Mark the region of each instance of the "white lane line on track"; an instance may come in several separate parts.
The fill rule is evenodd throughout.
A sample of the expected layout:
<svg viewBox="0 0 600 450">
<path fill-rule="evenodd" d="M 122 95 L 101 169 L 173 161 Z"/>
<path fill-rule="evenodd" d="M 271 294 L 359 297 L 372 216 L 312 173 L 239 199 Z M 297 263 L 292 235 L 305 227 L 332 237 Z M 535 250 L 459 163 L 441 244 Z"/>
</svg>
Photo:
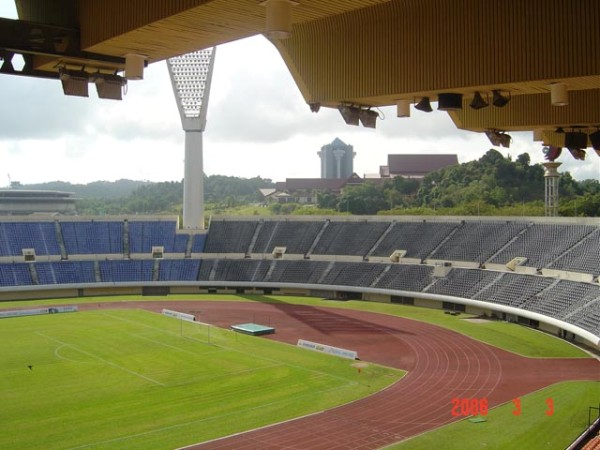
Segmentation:
<svg viewBox="0 0 600 450">
<path fill-rule="evenodd" d="M 158 381 L 137 372 L 131 370 L 112 362 L 86 351 L 81 349 L 76 346 L 72 344 L 67 343 L 38 331 L 37 334 L 45 338 L 62 345 L 63 346 L 67 346 L 85 355 L 100 361 L 106 364 L 143 379 L 157 385 L 166 386 L 166 385 Z"/>
</svg>

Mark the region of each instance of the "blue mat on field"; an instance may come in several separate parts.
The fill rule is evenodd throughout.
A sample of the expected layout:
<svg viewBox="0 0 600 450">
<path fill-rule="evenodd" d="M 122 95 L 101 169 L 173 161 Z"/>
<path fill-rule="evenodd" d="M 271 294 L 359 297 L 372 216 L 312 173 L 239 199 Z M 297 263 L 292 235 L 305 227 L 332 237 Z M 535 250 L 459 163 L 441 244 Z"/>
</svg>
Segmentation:
<svg viewBox="0 0 600 450">
<path fill-rule="evenodd" d="M 258 335 L 271 334 L 275 333 L 275 328 L 258 324 L 252 323 L 246 323 L 244 324 L 232 325 L 231 329 L 238 332 L 255 336 Z"/>
</svg>

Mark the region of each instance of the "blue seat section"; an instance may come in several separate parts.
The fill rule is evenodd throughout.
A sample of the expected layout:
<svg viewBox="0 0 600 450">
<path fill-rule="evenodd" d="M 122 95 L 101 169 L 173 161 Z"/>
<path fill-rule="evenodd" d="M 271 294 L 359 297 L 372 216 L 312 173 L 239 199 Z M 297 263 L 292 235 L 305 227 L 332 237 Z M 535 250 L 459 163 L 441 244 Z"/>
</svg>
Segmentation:
<svg viewBox="0 0 600 450">
<path fill-rule="evenodd" d="M 434 284 L 426 290 L 427 292 L 437 294 L 466 298 L 472 298 L 480 291 L 490 284 L 497 278 L 502 275 L 497 272 L 493 272 L 474 269 L 467 269 L 453 268 L 447 276 L 436 279 Z"/>
<path fill-rule="evenodd" d="M 87 283 L 92 283 L 96 282 L 93 261 L 57 261 L 53 262 L 36 262 L 35 266 L 38 277 L 39 284 L 64 284 Z"/>
<path fill-rule="evenodd" d="M 330 222 L 326 228 L 312 252 L 313 254 L 336 255 L 344 255 L 363 256 L 367 254 L 388 227 L 390 223 L 382 222 L 364 222 Z"/>
<path fill-rule="evenodd" d="M 247 253 L 253 236 L 259 222 L 253 221 L 212 221 L 205 245 L 204 253 Z"/>
<path fill-rule="evenodd" d="M 264 281 L 272 261 L 268 260 L 253 260 L 249 259 L 243 260 L 233 260 L 222 259 L 218 260 L 203 260 L 200 272 L 200 279 L 204 281 L 231 281 L 254 282 Z"/>
<path fill-rule="evenodd" d="M 600 275 L 600 227 L 587 237 L 578 245 L 570 249 L 548 267 L 552 269 L 564 270 L 591 274 L 595 276 Z"/>
<path fill-rule="evenodd" d="M 465 222 L 454 232 L 450 239 L 446 240 L 434 251 L 429 256 L 429 258 L 436 259 L 456 261 L 465 261 L 482 263 L 486 261 L 490 258 L 511 240 L 515 236 L 527 227 L 525 223 L 503 222 Z"/>
<path fill-rule="evenodd" d="M 599 336 L 600 336 L 600 293 L 599 291 L 597 298 L 582 308 L 570 317 L 569 317 L 568 321 Z"/>
<path fill-rule="evenodd" d="M 124 233 L 123 222 L 117 221 L 96 221 L 70 222 L 65 221 L 60 223 L 63 241 L 68 255 L 93 254 L 124 254 L 124 242 L 123 235 Z"/>
<path fill-rule="evenodd" d="M 188 242 L 190 238 L 190 234 L 181 233 L 177 233 L 175 236 L 174 246 L 173 251 L 175 253 L 185 253 L 187 248 Z"/>
<path fill-rule="evenodd" d="M 487 301 L 515 307 L 520 307 L 531 298 L 550 286 L 553 283 L 554 279 L 530 275 L 523 275 L 511 273 L 505 273 L 498 278 L 487 288 L 478 293 L 474 297 L 475 299 Z"/>
<path fill-rule="evenodd" d="M 197 281 L 200 268 L 200 260 L 196 259 L 177 259 L 173 260 L 169 259 L 160 260 L 159 275 L 159 281 Z"/>
<path fill-rule="evenodd" d="M 153 273 L 154 260 L 107 260 L 99 262 L 101 277 L 103 282 L 143 282 L 152 281 Z"/>
<path fill-rule="evenodd" d="M 207 238 L 207 234 L 194 234 L 193 236 L 192 253 L 200 253 L 204 252 L 205 244 Z"/>
<path fill-rule="evenodd" d="M 150 253 L 153 246 L 164 246 L 164 253 L 174 253 L 176 246 L 176 221 L 170 220 L 168 221 L 130 221 L 128 225 L 129 229 L 129 249 L 130 253 Z M 183 248 L 182 254 L 185 250 Z"/>
<path fill-rule="evenodd" d="M 29 263 L 10 263 L 6 264 L 0 264 L 0 286 L 15 286 L 32 285 L 33 281 L 31 277 L 31 273 L 29 267 Z"/>
<path fill-rule="evenodd" d="M 514 240 L 491 259 L 491 263 L 505 264 L 516 257 L 527 257 L 528 259 L 526 266 L 540 268 L 546 267 L 559 257 L 595 231 L 597 227 L 583 225 L 537 224 L 533 224 L 523 233 L 517 236 Z M 563 270 L 570 270 L 569 266 L 565 265 Z"/>
<path fill-rule="evenodd" d="M 323 275 L 329 264 L 329 262 L 323 261 L 287 260 L 277 261 L 268 281 L 273 282 L 305 283 L 312 284 L 316 284 Z"/>
<path fill-rule="evenodd" d="M 571 315 L 578 312 L 584 306 L 600 297 L 600 286 L 592 284 L 569 281 L 570 280 L 560 280 L 559 282 L 528 300 L 522 307 L 528 310 L 541 313 L 551 317 L 555 317 L 562 320 L 567 319 Z"/>
<path fill-rule="evenodd" d="M 384 264 L 377 264 L 362 262 L 356 263 L 336 262 L 320 283 L 327 285 L 361 286 L 369 288 L 386 267 Z"/>
<path fill-rule="evenodd" d="M 260 230 L 251 253 L 271 253 L 275 247 L 286 247 L 286 254 L 306 254 L 314 241 L 320 230 L 324 225 L 325 221 L 266 221 L 261 223 Z"/>
<path fill-rule="evenodd" d="M 418 292 L 422 290 L 432 282 L 433 267 L 422 265 L 415 265 L 395 264 L 390 266 L 388 270 L 381 275 L 379 279 L 375 282 L 373 287 L 384 289 L 388 289 L 414 291 Z"/>
<path fill-rule="evenodd" d="M 373 251 L 372 256 L 383 257 L 389 256 L 396 250 L 407 250 L 406 257 L 424 259 L 446 238 L 459 226 L 459 223 L 431 222 L 421 221 L 423 222 L 396 222 L 390 230 Z"/>
<path fill-rule="evenodd" d="M 0 256 L 21 256 L 24 248 L 34 248 L 36 255 L 61 255 L 60 248 L 56 236 L 56 232 L 54 222 L 0 222 Z"/>
</svg>

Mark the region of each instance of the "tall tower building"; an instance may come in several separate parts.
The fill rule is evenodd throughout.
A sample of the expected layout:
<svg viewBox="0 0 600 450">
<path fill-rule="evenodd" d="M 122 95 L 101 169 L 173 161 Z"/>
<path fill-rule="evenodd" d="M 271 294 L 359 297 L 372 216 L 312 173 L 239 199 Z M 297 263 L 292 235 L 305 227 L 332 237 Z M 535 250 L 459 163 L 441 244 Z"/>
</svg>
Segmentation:
<svg viewBox="0 0 600 450">
<path fill-rule="evenodd" d="M 336 178 L 339 179 L 348 179 L 353 173 L 353 159 L 355 155 L 353 150 L 353 146 L 346 144 L 338 138 L 335 138 L 333 142 L 327 145 L 324 145 L 318 153 L 321 159 L 321 178 L 326 179 Z"/>
</svg>

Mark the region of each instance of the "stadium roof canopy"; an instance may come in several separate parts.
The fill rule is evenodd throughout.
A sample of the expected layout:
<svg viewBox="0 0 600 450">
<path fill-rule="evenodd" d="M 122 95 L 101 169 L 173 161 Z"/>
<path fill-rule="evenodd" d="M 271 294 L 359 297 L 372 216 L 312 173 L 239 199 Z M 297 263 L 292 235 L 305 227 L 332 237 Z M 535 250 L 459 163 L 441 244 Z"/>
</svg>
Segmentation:
<svg viewBox="0 0 600 450">
<path fill-rule="evenodd" d="M 562 146 L 564 138 L 553 129 L 578 127 L 591 134 L 600 123 L 600 2 L 596 0 L 358 0 L 298 0 L 292 8 L 292 33 L 289 39 L 273 40 L 306 100 L 314 109 L 344 105 L 371 107 L 393 105 L 402 99 L 414 104 L 425 96 L 436 102 L 440 93 L 462 94 L 462 109 L 448 111 L 458 127 L 475 131 L 494 130 L 545 130 L 545 141 Z M 58 78 L 58 67 L 77 68 L 92 72 L 116 73 L 123 70 L 127 54 L 143 55 L 148 63 L 262 33 L 265 29 L 266 7 L 258 0 L 15 0 L 20 20 L 0 19 L 0 56 L 4 60 L 0 73 Z M 568 106 L 554 106 L 551 102 L 551 84 L 565 83 L 568 93 Z M 469 107 L 477 91 L 490 106 L 479 109 Z M 492 106 L 493 90 L 510 100 L 504 107 Z M 27 64 L 17 71 L 11 63 L 12 54 L 22 54 Z"/>
</svg>

